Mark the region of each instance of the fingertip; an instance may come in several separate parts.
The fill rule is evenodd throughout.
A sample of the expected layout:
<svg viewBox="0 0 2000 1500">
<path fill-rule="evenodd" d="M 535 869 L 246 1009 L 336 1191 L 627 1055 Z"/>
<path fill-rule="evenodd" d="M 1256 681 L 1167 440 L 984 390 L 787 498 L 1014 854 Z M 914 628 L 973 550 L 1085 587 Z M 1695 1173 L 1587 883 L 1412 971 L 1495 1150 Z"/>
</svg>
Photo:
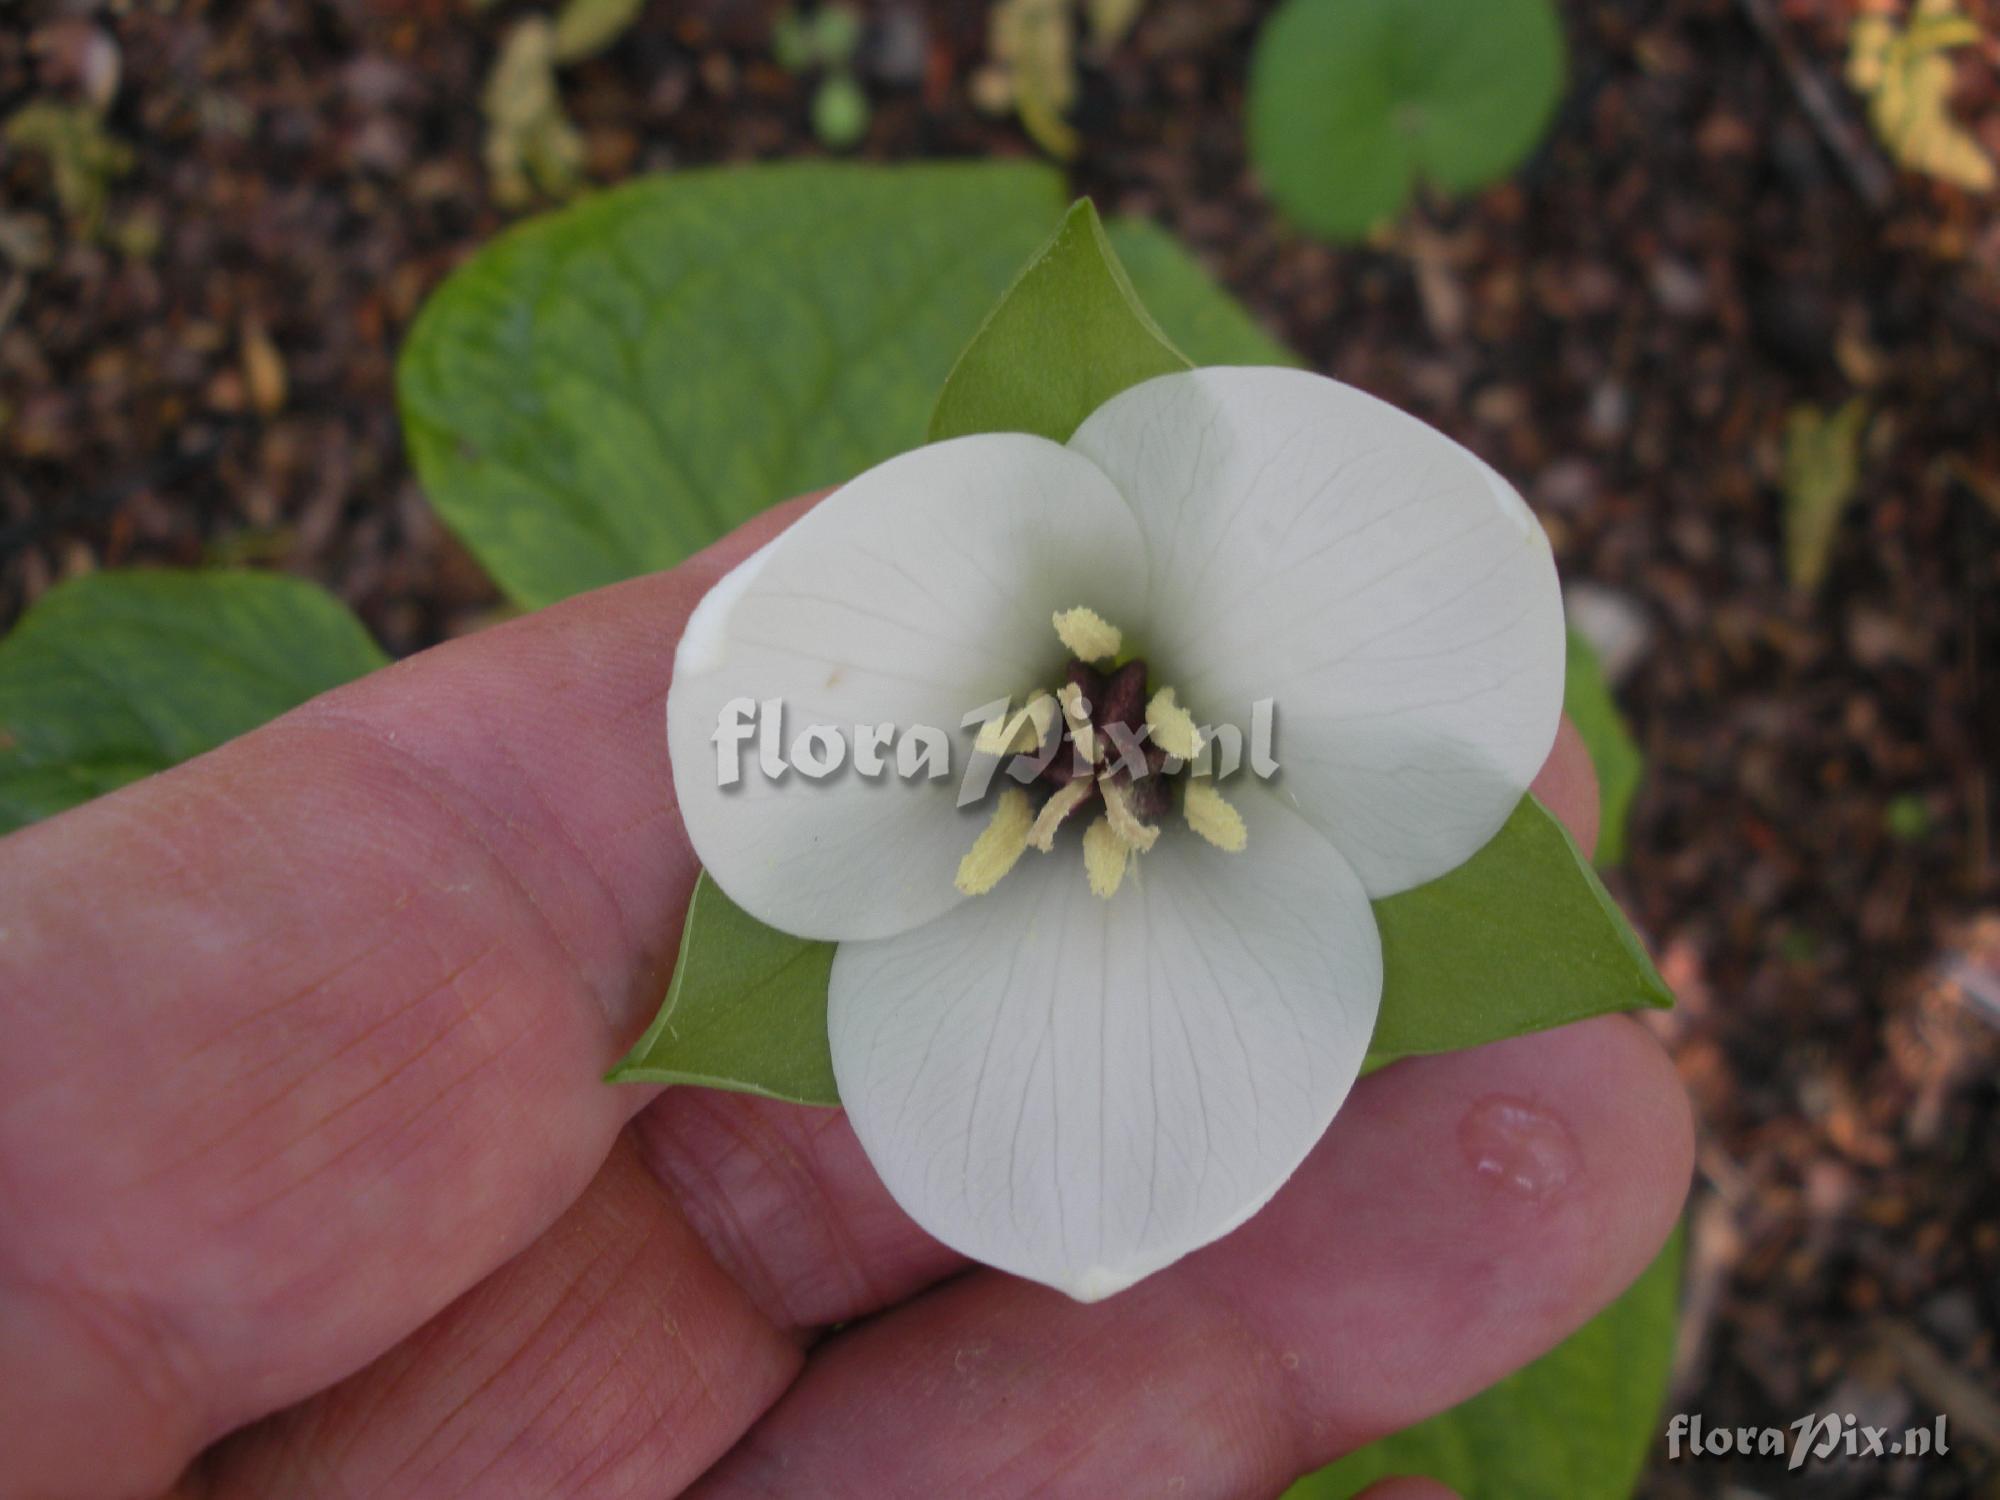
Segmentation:
<svg viewBox="0 0 2000 1500">
<path fill-rule="evenodd" d="M 1579 1148 L 1579 1171 L 1551 1198 L 1568 1200 L 1568 1210 L 1547 1226 L 1548 1268 L 1567 1270 L 1539 1291 L 1551 1291 L 1563 1317 L 1578 1323 L 1618 1295 L 1651 1262 L 1682 1213 L 1694 1163 L 1694 1123 L 1688 1096 L 1668 1055 L 1654 1034 L 1626 1015 L 1610 1015 L 1450 1056 L 1466 1070 L 1469 1095 L 1487 1088 L 1563 1125 Z M 1496 1189 L 1480 1218 L 1496 1232 L 1525 1230 L 1532 1217 L 1516 1219 L 1513 1185 L 1477 1168 L 1478 1146 L 1465 1129 L 1481 1106 L 1476 1098 L 1461 1118 L 1459 1141 L 1465 1160 Z M 1501 1141 L 1502 1169 L 1506 1147 L 1518 1141 Z"/>
<path fill-rule="evenodd" d="M 1214 1288 L 1247 1320 L 1285 1348 L 1344 1352 L 1313 1381 L 1307 1400 L 1320 1417 L 1303 1456 L 1320 1463 L 1461 1401 L 1555 1344 L 1618 1295 L 1656 1255 L 1684 1203 L 1692 1157 L 1692 1129 L 1686 1096 L 1656 1039 L 1626 1018 L 1615 1015 L 1468 1050 L 1405 1061 L 1362 1082 L 1316 1152 L 1264 1213 L 1188 1264 L 1185 1274 Z M 1332 1284 L 1357 1288 L 1352 1296 L 1328 1297 Z"/>
<path fill-rule="evenodd" d="M 1655 1176 L 1664 1189 L 1662 1201 L 1666 1206 L 1655 1247 L 1665 1240 L 1682 1213 L 1693 1176 L 1697 1143 L 1697 1123 L 1689 1093 L 1658 1035 L 1631 1015 L 1599 1017 L 1599 1024 L 1616 1030 L 1633 1055 L 1632 1076 L 1635 1081 L 1635 1119 L 1647 1130 L 1652 1146 Z"/>
</svg>

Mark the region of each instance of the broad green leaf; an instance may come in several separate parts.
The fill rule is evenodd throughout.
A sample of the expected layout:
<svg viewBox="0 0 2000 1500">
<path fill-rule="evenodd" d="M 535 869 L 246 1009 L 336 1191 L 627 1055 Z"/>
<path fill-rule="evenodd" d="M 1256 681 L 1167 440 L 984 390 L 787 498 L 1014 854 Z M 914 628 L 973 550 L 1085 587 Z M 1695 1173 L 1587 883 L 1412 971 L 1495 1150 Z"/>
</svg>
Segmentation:
<svg viewBox="0 0 2000 1500">
<path fill-rule="evenodd" d="M 1658 1430 L 1674 1348 L 1683 1235 L 1678 1227 L 1657 1258 L 1625 1294 L 1555 1349 L 1483 1393 L 1418 1426 L 1377 1442 L 1292 1487 L 1285 1500 L 1345 1500 L 1390 1475 L 1421 1475 L 1439 1479 L 1466 1500 L 1625 1500 L 1634 1490 Z"/>
<path fill-rule="evenodd" d="M 1865 402 L 1857 396 L 1829 414 L 1807 405 L 1796 406 L 1788 415 L 1783 462 L 1785 556 L 1793 586 L 1811 594 L 1824 579 L 1838 525 L 1856 491 L 1859 475 L 1861 437 L 1867 414 Z"/>
<path fill-rule="evenodd" d="M 941 392 L 928 431 L 932 441 L 991 431 L 1032 432 L 1063 443 L 1092 411 L 1116 393 L 1154 376 L 1192 368 L 1145 310 L 1113 251 L 1093 205 L 1082 199 L 1070 209 L 1047 244 L 1032 258 L 959 358 Z"/>
<path fill-rule="evenodd" d="M 504 235 L 451 277 L 421 314 L 402 356 L 398 381 L 408 440 L 420 477 L 439 512 L 516 602 L 533 606 L 676 562 L 776 500 L 840 481 L 920 441 L 937 391 L 980 319 L 1063 210 L 1060 178 L 1041 166 L 978 164 L 887 168 L 808 163 L 676 173 L 596 196 Z"/>
<path fill-rule="evenodd" d="M 1266 23 L 1255 46 L 1247 114 L 1251 155 L 1273 197 L 1307 228 L 1331 237 L 1355 238 L 1398 211 L 1420 177 L 1454 193 L 1482 186 L 1510 172 L 1541 138 L 1560 96 L 1565 64 L 1561 28 L 1550 0 L 1288 0 Z"/>
<path fill-rule="evenodd" d="M 1483 850 L 1444 878 L 1374 903 L 1384 956 L 1384 992 L 1370 1060 L 1465 1048 L 1614 1011 L 1670 1006 L 1673 999 L 1636 936 L 1562 825 L 1530 795 Z"/>
<path fill-rule="evenodd" d="M 135 572 L 97 573 L 63 584 L 40 599 L 0 644 L 0 833 L 34 821 L 211 749 L 322 692 L 385 665 L 386 659 L 345 605 L 316 587 L 291 577 L 245 572 Z"/>
<path fill-rule="evenodd" d="M 1568 633 L 1564 709 L 1583 740 L 1596 773 L 1600 795 L 1600 821 L 1595 861 L 1599 868 L 1613 868 L 1623 862 L 1631 803 L 1643 774 L 1643 758 L 1614 699 L 1595 650 L 1583 635 L 1572 628 Z"/>
<path fill-rule="evenodd" d="M 835 945 L 792 937 L 760 924 L 741 910 L 703 872 L 691 897 L 679 960 L 664 1005 L 640 1041 L 609 1075 L 611 1082 L 689 1083 L 745 1091 L 798 1103 L 837 1106 L 839 1099 L 832 1069 L 826 1023 L 827 986 Z"/>
</svg>

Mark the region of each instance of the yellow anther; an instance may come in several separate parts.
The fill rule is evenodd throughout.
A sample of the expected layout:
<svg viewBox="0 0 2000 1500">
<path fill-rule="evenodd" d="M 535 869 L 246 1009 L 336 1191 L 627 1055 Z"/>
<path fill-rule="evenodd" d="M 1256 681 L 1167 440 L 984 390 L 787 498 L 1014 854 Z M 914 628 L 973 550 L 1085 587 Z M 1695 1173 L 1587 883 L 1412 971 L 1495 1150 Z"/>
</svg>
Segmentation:
<svg viewBox="0 0 2000 1500">
<path fill-rule="evenodd" d="M 1247 845 L 1247 829 L 1240 815 L 1215 787 L 1212 781 L 1204 778 L 1189 778 L 1186 783 L 1182 811 L 1191 829 L 1217 848 L 1230 852 L 1241 852 Z"/>
<path fill-rule="evenodd" d="M 1101 898 L 1110 899 L 1121 884 L 1131 853 L 1130 846 L 1114 831 L 1108 817 L 1099 816 L 1086 829 L 1083 842 L 1085 868 L 1091 891 Z"/>
<path fill-rule="evenodd" d="M 1091 796 L 1095 783 L 1090 777 L 1077 777 L 1053 793 L 1041 809 L 1028 836 L 1028 845 L 1045 853 L 1052 851 L 1055 834 L 1066 818 Z"/>
<path fill-rule="evenodd" d="M 1037 690 L 1020 709 L 988 721 L 982 726 L 975 741 L 975 752 L 996 755 L 1033 752 L 1040 747 L 1058 713 L 1058 706 L 1050 694 Z"/>
<path fill-rule="evenodd" d="M 1080 661 L 1090 662 L 1114 658 L 1119 654 L 1122 643 L 1122 632 L 1087 607 L 1078 607 L 1056 613 L 1053 618 L 1054 627 L 1063 645 Z"/>
<path fill-rule="evenodd" d="M 1027 794 L 1019 788 L 1007 788 L 1002 794 L 989 823 L 960 863 L 955 880 L 956 889 L 967 895 L 979 895 L 991 890 L 1014 866 L 1026 849 L 1034 817 Z"/>
<path fill-rule="evenodd" d="M 1101 757 L 1095 730 L 1091 721 L 1081 687 L 1074 683 L 1067 683 L 1058 691 L 1057 696 L 1076 749 L 1086 764 L 1095 765 Z"/>
<path fill-rule="evenodd" d="M 1114 833 L 1134 852 L 1147 852 L 1159 838 L 1159 828 L 1141 822 L 1133 809 L 1130 785 L 1104 780 L 1101 784 L 1106 806 L 1106 817 Z"/>
<path fill-rule="evenodd" d="M 1169 754 L 1185 762 L 1192 761 L 1200 750 L 1201 737 L 1191 714 L 1176 702 L 1175 690 L 1169 686 L 1156 692 L 1146 706 L 1145 719 L 1153 741 Z"/>
</svg>

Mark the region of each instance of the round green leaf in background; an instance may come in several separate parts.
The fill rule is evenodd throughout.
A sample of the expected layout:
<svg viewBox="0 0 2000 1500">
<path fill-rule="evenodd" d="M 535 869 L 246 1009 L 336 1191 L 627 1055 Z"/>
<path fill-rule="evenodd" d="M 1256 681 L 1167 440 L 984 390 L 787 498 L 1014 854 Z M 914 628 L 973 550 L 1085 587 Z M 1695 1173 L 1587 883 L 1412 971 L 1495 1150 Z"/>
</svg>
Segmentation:
<svg viewBox="0 0 2000 1500">
<path fill-rule="evenodd" d="M 1496 180 L 1518 165 L 1541 137 L 1560 95 L 1565 63 L 1561 29 L 1550 0 L 1289 0 L 1264 27 L 1253 58 L 1248 113 L 1251 154 L 1273 197 L 1305 227 L 1334 238 L 1355 238 L 1399 210 L 1419 177 L 1451 192 L 1466 191 Z"/>
<path fill-rule="evenodd" d="M 41 597 L 0 644 L 0 834 L 36 821 L 207 751 L 326 691 L 386 664 L 387 658 L 341 601 L 307 580 L 245 571 L 192 572 L 133 570 L 92 574 L 61 584 Z"/>
</svg>

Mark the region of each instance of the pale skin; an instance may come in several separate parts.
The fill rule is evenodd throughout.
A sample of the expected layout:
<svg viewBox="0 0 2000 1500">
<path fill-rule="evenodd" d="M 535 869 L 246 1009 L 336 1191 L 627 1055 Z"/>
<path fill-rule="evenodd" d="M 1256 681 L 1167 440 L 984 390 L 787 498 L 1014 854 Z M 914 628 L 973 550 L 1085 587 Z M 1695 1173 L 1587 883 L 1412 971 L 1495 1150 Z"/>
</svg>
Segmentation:
<svg viewBox="0 0 2000 1500">
<path fill-rule="evenodd" d="M 0 1496 L 574 1497 L 1271 1495 L 1299 1473 L 1468 1396 L 1564 1337 L 1643 1269 L 1679 1212 L 1691 1165 L 1690 1114 L 1670 1064 L 1640 1025 L 1615 1016 L 1460 1054 L 1406 1061 L 1364 1080 L 1295 1178 L 1245 1229 L 1097 1306 L 966 1264 L 920 1232 L 886 1197 L 840 1114 L 691 1089 L 649 1092 L 600 1082 L 662 996 L 696 867 L 674 808 L 661 720 L 674 639 L 708 585 L 799 513 L 801 501 L 763 517 L 676 570 L 601 591 L 433 650 L 325 697 L 208 756 L 0 841 Z M 1576 1146 L 1559 1186 L 1531 1192 L 1476 1164 L 1461 1127 L 1495 1096 L 1528 1103 Z M 1535 789 L 1588 848 L 1597 810 L 1588 763 L 1567 725 Z M 1426 1481 L 1394 1481 L 1395 1500 L 1444 1494 Z"/>
</svg>

